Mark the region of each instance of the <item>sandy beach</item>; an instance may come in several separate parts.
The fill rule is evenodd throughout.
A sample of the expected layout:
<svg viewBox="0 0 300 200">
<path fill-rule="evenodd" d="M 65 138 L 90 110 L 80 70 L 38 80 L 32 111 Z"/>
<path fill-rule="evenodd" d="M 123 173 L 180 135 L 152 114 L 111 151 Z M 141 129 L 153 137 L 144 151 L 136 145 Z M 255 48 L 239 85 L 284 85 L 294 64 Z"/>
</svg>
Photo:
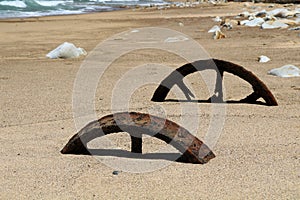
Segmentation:
<svg viewBox="0 0 300 200">
<path fill-rule="evenodd" d="M 138 8 L 118 11 L 76 15 L 0 20 L 0 72 L 1 104 L 0 127 L 1 132 L 0 179 L 0 199 L 300 199 L 300 169 L 299 165 L 300 145 L 300 77 L 282 78 L 267 74 L 270 69 L 290 64 L 300 67 L 300 41 L 299 32 L 286 29 L 273 29 L 263 30 L 258 27 L 235 26 L 230 30 L 223 29 L 227 37 L 219 40 L 214 40 L 208 30 L 218 23 L 211 20 L 216 16 L 232 18 L 246 9 L 251 10 L 242 3 L 228 3 L 216 5 L 204 4 L 194 8 L 146 9 Z M 277 100 L 279 106 L 270 106 L 242 103 L 226 103 L 226 111 L 221 117 L 224 121 L 220 135 L 212 150 L 217 156 L 204 165 L 183 163 L 170 161 L 167 166 L 145 173 L 132 173 L 121 170 L 117 176 L 112 173 L 115 169 L 100 161 L 106 157 L 119 158 L 113 155 L 104 155 L 97 159 L 93 156 L 81 155 L 64 155 L 59 152 L 67 142 L 78 130 L 74 121 L 72 102 L 74 83 L 79 69 L 86 57 L 70 59 L 50 59 L 45 57 L 47 53 L 66 41 L 83 48 L 89 53 L 100 43 L 121 32 L 134 30 L 147 27 L 157 27 L 177 31 L 186 35 L 200 44 L 210 57 L 229 61 L 240 65 L 253 73 L 266 84 Z M 102 77 L 95 94 L 95 111 L 99 118 L 111 113 L 111 104 L 116 83 L 130 70 L 147 63 L 158 63 L 176 69 L 187 62 L 183 59 L 166 51 L 145 49 L 138 51 L 133 51 L 115 60 Z M 161 106 L 165 109 L 167 118 L 185 127 L 180 120 L 182 111 L 181 107 L 185 102 L 151 102 L 151 98 L 157 85 L 146 85 L 135 91 L 130 100 L 130 110 L 140 112 L 148 112 L 150 108 Z M 225 73 L 224 84 L 226 88 L 226 99 L 238 100 L 248 95 L 252 90 L 250 85 L 238 77 Z M 199 111 L 197 116 L 200 129 L 194 134 L 205 143 L 205 135 L 211 125 L 210 121 L 213 116 L 212 107 L 221 106 L 207 103 L 186 102 L 187 105 L 197 107 Z M 186 78 L 194 88 L 196 101 L 206 99 L 210 96 L 203 88 L 197 76 L 194 74 Z M 143 146 L 145 154 L 154 152 L 168 145 L 154 138 L 145 138 Z M 123 150 L 130 150 L 130 141 L 123 133 L 107 136 Z M 141 80 L 148 74 L 162 74 L 158 69 L 139 73 L 136 79 Z M 264 54 L 272 59 L 266 63 L 259 63 L 257 57 Z M 253 4 L 264 9 L 270 9 L 267 4 Z M 163 162 L 163 159 L 153 159 L 153 162 Z M 275 8 L 284 6 L 275 4 Z"/>
</svg>

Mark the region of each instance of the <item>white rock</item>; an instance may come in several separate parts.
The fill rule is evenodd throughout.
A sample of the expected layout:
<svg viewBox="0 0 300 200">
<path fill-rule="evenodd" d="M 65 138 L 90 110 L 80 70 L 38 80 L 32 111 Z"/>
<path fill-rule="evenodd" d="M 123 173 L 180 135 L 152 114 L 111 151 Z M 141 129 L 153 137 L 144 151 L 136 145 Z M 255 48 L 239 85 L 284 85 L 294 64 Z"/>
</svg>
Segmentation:
<svg viewBox="0 0 300 200">
<path fill-rule="evenodd" d="M 269 71 L 268 73 L 275 76 L 282 77 L 299 77 L 300 75 L 300 69 L 293 65 L 285 65 L 279 68 L 275 68 Z"/>
<path fill-rule="evenodd" d="M 223 20 L 218 16 L 217 15 L 214 19 L 213 17 L 213 21 L 216 22 L 221 22 Z"/>
<path fill-rule="evenodd" d="M 272 16 L 284 18 L 293 17 L 300 13 L 298 9 L 293 10 L 289 10 L 284 8 L 277 8 L 279 9 L 275 9 L 266 13 L 269 15 L 273 15 Z"/>
<path fill-rule="evenodd" d="M 285 17 L 289 11 L 287 9 L 283 8 L 279 8 L 272 10 L 266 13 L 269 15 L 277 17 Z"/>
<path fill-rule="evenodd" d="M 84 49 L 80 48 L 77 48 L 74 44 L 66 42 L 64 42 L 64 43 L 60 45 L 56 48 L 47 54 L 46 57 L 53 59 L 60 58 L 75 58 L 80 56 L 81 55 L 86 55 L 87 53 Z"/>
<path fill-rule="evenodd" d="M 183 27 L 185 25 L 181 22 L 180 22 L 177 24 L 181 27 Z"/>
<path fill-rule="evenodd" d="M 246 25 L 244 24 L 250 21 L 248 20 L 242 20 L 241 22 L 240 20 L 240 25 Z"/>
<path fill-rule="evenodd" d="M 284 23 L 291 26 L 294 26 L 299 24 L 299 22 L 295 20 L 287 19 L 278 19 L 280 20 L 275 20 L 283 23 Z"/>
<path fill-rule="evenodd" d="M 251 27 L 259 26 L 265 22 L 263 18 L 256 18 L 250 21 L 251 20 L 245 20 L 241 21 L 241 25 L 243 25 Z"/>
<path fill-rule="evenodd" d="M 213 26 L 208 32 L 209 33 L 215 33 L 216 31 L 220 31 L 220 27 L 217 25 Z"/>
<path fill-rule="evenodd" d="M 259 62 L 261 63 L 265 63 L 271 60 L 269 57 L 262 55 L 260 56 L 259 57 Z"/>
<path fill-rule="evenodd" d="M 263 23 L 261 26 L 262 29 L 269 29 L 284 28 L 288 28 L 288 25 L 280 21 L 276 21 L 272 22 L 273 21 L 270 21 Z"/>
</svg>

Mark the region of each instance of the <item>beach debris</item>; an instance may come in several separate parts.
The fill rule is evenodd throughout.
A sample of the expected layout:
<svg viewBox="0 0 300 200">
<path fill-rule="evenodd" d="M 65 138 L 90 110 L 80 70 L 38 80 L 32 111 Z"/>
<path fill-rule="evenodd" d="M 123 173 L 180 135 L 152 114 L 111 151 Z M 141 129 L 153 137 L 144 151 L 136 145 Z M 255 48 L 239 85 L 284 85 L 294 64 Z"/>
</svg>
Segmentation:
<svg viewBox="0 0 300 200">
<path fill-rule="evenodd" d="M 87 55 L 87 52 L 82 48 L 77 48 L 73 43 L 65 42 L 64 43 L 60 45 L 56 48 L 47 54 L 46 57 L 53 59 L 62 58 L 74 58 L 78 57 L 82 55 Z"/>
<path fill-rule="evenodd" d="M 218 31 L 215 31 L 213 38 L 215 39 L 219 39 L 226 38 L 226 35 L 222 32 L 220 30 L 216 30 Z"/>
<path fill-rule="evenodd" d="M 180 42 L 190 40 L 188 38 L 180 35 L 181 36 L 169 37 L 167 39 L 166 38 L 164 42 L 167 43 Z"/>
<path fill-rule="evenodd" d="M 269 57 L 262 55 L 260 56 L 259 57 L 259 62 L 261 63 L 265 63 L 271 60 Z"/>
<path fill-rule="evenodd" d="M 280 77 L 299 77 L 300 75 L 300 69 L 297 67 L 293 65 L 289 64 L 287 65 L 285 65 L 279 68 L 275 68 L 268 71 L 268 75 L 269 74 Z"/>
<path fill-rule="evenodd" d="M 64 147 L 61 151 L 62 154 L 90 154 L 86 147 L 88 142 L 98 137 L 113 133 L 126 132 L 130 134 L 131 138 L 131 152 L 136 153 L 142 153 L 142 134 L 146 134 L 160 139 L 173 146 L 183 154 L 179 159 L 183 162 L 202 164 L 206 163 L 211 159 L 215 157 L 214 153 L 200 140 L 184 128 L 174 122 L 167 119 L 143 113 L 131 112 L 122 112 L 105 116 L 97 120 L 91 122 L 74 135 Z"/>
<path fill-rule="evenodd" d="M 227 72 L 237 76 L 248 82 L 252 86 L 253 92 L 249 95 L 243 99 L 239 100 L 239 102 L 246 103 L 258 103 L 257 101 L 261 96 L 265 101 L 266 105 L 271 106 L 278 106 L 277 102 L 275 98 L 271 92 L 263 82 L 251 72 L 240 66 L 236 64 L 227 61 L 215 59 L 209 59 L 207 60 L 199 60 L 192 63 L 188 63 L 178 68 L 169 74 L 160 84 L 155 91 L 152 97 L 151 101 L 158 102 L 163 102 L 167 96 L 171 88 L 176 85 L 182 90 L 186 97 L 189 101 L 191 100 L 190 96 L 191 92 L 184 83 L 183 80 L 184 77 L 195 72 L 204 70 L 209 69 L 214 69 L 217 73 L 217 77 L 215 87 L 215 94 L 208 99 L 207 102 L 224 102 L 223 97 L 223 82 L 223 76 L 224 72 Z"/>
</svg>

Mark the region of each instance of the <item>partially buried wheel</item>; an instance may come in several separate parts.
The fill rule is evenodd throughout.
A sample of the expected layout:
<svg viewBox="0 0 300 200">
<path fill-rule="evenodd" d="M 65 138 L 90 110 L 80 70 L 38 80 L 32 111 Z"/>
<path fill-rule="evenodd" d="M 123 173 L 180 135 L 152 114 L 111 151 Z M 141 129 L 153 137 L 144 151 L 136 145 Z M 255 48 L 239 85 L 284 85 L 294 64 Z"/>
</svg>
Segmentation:
<svg viewBox="0 0 300 200">
<path fill-rule="evenodd" d="M 214 153 L 200 140 L 184 128 L 172 121 L 148 114 L 133 112 L 124 112 L 108 115 L 89 123 L 71 138 L 61 151 L 64 154 L 91 154 L 87 148 L 87 143 L 94 139 L 108 134 L 120 132 L 128 132 L 131 137 L 131 151 L 135 153 L 142 153 L 142 134 L 146 134 L 162 140 L 173 146 L 182 153 L 180 161 L 191 163 L 197 163 L 202 164 L 206 163 L 211 159 L 215 157 Z"/>
<path fill-rule="evenodd" d="M 241 66 L 227 61 L 215 59 L 209 59 L 207 60 L 200 60 L 190 63 L 184 65 L 180 67 L 175 70 L 164 79 L 157 88 L 154 93 L 151 100 L 155 102 L 161 102 L 165 101 L 168 94 L 171 89 L 174 85 L 178 85 L 179 87 L 184 93 L 187 99 L 191 100 L 190 96 L 194 97 L 191 92 L 183 82 L 183 78 L 195 72 L 210 69 L 217 70 L 217 78 L 215 86 L 215 94 L 206 101 L 210 103 L 213 98 L 214 102 L 224 102 L 223 96 L 222 83 L 224 72 L 227 72 L 237 76 L 251 84 L 254 92 L 243 99 L 239 100 L 239 102 L 244 103 L 257 103 L 257 101 L 260 97 L 264 99 L 266 105 L 271 106 L 277 106 L 278 104 L 275 98 L 271 92 L 265 84 L 256 76 L 251 72 L 247 70 Z"/>
</svg>

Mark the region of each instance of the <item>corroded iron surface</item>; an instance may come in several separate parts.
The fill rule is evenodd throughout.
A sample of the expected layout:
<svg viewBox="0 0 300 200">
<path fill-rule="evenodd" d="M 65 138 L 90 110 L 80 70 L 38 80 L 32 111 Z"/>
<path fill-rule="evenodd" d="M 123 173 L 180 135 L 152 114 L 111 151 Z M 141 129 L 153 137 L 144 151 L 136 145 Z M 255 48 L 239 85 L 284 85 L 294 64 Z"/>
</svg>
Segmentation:
<svg viewBox="0 0 300 200">
<path fill-rule="evenodd" d="M 186 64 L 180 67 L 175 70 L 168 76 L 164 79 L 155 91 L 151 100 L 157 102 L 163 102 L 168 94 L 170 90 L 175 84 L 179 86 L 184 93 L 188 100 L 190 100 L 190 96 L 194 96 L 183 82 L 183 78 L 192 73 L 208 69 L 212 69 L 217 71 L 217 78 L 215 88 L 215 94 L 209 99 L 206 101 L 211 101 L 213 97 L 215 102 L 223 102 L 223 97 L 222 84 L 223 76 L 224 72 L 228 72 L 237 76 L 251 84 L 253 89 L 253 93 L 243 99 L 240 100 L 240 102 L 247 103 L 257 103 L 257 99 L 261 97 L 263 98 L 268 106 L 278 106 L 277 102 L 275 98 L 271 92 L 263 82 L 251 72 L 240 66 L 236 64 L 226 61 L 215 59 L 211 59 L 207 60 L 201 60 Z"/>
<path fill-rule="evenodd" d="M 146 134 L 160 139 L 173 146 L 183 154 L 180 160 L 185 162 L 194 163 L 200 163 L 202 164 L 207 162 L 211 159 L 215 157 L 214 153 L 200 140 L 187 131 L 186 129 L 175 123 L 169 120 L 147 114 L 132 112 L 123 112 L 105 116 L 98 120 L 92 122 L 87 125 L 71 138 L 69 141 L 61 151 L 64 154 L 90 154 L 86 148 L 87 143 L 95 138 L 103 136 L 112 133 L 123 132 L 127 132 L 131 135 L 132 145 L 131 151 L 137 153 L 142 153 L 142 144 L 141 135 Z"/>
</svg>

